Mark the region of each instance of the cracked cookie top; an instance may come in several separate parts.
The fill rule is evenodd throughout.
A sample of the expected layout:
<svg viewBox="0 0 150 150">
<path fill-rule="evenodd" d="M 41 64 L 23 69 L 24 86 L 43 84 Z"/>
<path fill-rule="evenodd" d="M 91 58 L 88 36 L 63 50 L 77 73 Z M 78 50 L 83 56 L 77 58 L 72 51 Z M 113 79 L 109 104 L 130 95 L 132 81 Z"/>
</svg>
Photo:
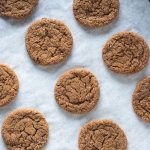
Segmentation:
<svg viewBox="0 0 150 150">
<path fill-rule="evenodd" d="M 135 33 L 131 32 L 122 32 L 112 36 L 112 37 L 105 45 L 103 49 L 103 58 L 104 62 L 110 70 L 115 71 L 113 72 L 124 74 L 128 74 L 135 73 L 140 71 L 145 67 L 148 62 L 149 58 L 149 48 L 147 44 L 142 37 Z"/>
<path fill-rule="evenodd" d="M 3 17 L 4 16 L 16 19 L 23 19 L 29 15 L 31 14 L 31 13 L 38 3 L 38 0 L 0 0 L 0 13 Z"/>
<path fill-rule="evenodd" d="M 58 104 L 65 110 L 74 114 L 81 114 L 86 113 L 92 110 L 96 105 L 99 99 L 100 93 L 100 91 L 99 84 L 95 76 L 89 71 L 85 69 L 81 68 L 75 68 L 63 74 L 59 79 L 55 87 L 55 98 Z"/>
<path fill-rule="evenodd" d="M 118 16 L 119 10 L 119 0 L 74 0 L 73 5 L 73 9 L 74 15 L 77 21 L 85 26 L 90 27 L 101 27 L 106 25 L 110 23 Z"/>
<path fill-rule="evenodd" d="M 116 124 L 111 121 L 107 120 L 95 120 L 97 121 L 93 121 L 87 124 L 81 128 L 78 142 L 80 150 L 127 150 L 127 140 L 126 136 L 121 128 Z"/>
<path fill-rule="evenodd" d="M 138 83 L 132 97 L 132 103 L 135 113 L 144 121 L 150 123 L 150 76 L 148 76 L 146 77 Z"/>
<path fill-rule="evenodd" d="M 48 137 L 48 125 L 43 115 L 39 112 L 33 109 L 19 109 L 9 114 L 9 115 L 5 120 L 3 124 L 2 131 L 2 136 L 7 146 L 8 150 L 42 150 L 46 143 L 47 143 Z"/>
<path fill-rule="evenodd" d="M 44 18 L 33 23 L 29 28 L 26 35 L 26 47 L 29 54 L 33 61 L 38 64 L 43 65 L 48 65 L 57 64 L 65 60 L 70 54 L 72 50 L 73 41 L 71 33 L 65 24 L 57 20 L 52 19 L 48 19 Z"/>
<path fill-rule="evenodd" d="M 19 86 L 18 78 L 17 77 L 14 71 L 7 66 L 5 65 L 0 64 L 0 107 L 1 107 L 8 104 L 9 103 L 15 98 L 18 92 Z"/>
</svg>

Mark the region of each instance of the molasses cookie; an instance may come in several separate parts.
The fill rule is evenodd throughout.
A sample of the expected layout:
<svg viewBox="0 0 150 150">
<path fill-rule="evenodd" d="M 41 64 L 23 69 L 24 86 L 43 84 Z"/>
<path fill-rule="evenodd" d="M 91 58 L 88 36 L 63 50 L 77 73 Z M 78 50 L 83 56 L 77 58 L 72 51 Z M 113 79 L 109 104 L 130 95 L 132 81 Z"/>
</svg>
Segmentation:
<svg viewBox="0 0 150 150">
<path fill-rule="evenodd" d="M 121 128 L 116 124 L 111 121 L 107 120 L 96 120 L 98 121 L 93 121 L 87 124 L 83 127 L 81 129 L 78 142 L 79 144 L 79 149 L 82 150 L 126 150 L 127 148 L 127 140 L 126 136 Z"/>
<path fill-rule="evenodd" d="M 87 70 L 83 68 L 75 68 L 77 69 L 73 69 L 63 74 L 59 79 L 55 87 L 55 98 L 58 104 L 64 109 L 69 112 L 76 114 L 81 114 L 86 113 L 92 110 L 96 105 L 99 99 L 100 95 L 100 91 L 99 84 L 96 78 L 92 73 Z"/>
<path fill-rule="evenodd" d="M 110 70 L 115 71 L 113 72 L 124 74 L 128 74 L 135 73 L 140 71 L 145 67 L 148 62 L 149 56 L 149 48 L 147 44 L 142 37 L 135 33 L 131 32 L 122 32 L 112 36 L 112 37 L 105 45 L 103 49 L 103 58 L 104 62 Z"/>
<path fill-rule="evenodd" d="M 1 0 L 0 3 L 0 15 L 16 19 L 23 19 L 31 14 L 33 10 L 36 6 L 38 4 L 38 0 Z"/>
<path fill-rule="evenodd" d="M 144 121 L 150 123 L 150 76 L 145 77 L 142 81 L 141 81 L 137 84 L 136 88 L 133 94 L 132 101 L 133 107 L 136 114 Z"/>
<path fill-rule="evenodd" d="M 9 103 L 13 100 L 14 100 L 17 95 L 19 87 L 19 84 L 18 79 L 14 71 L 7 66 L 5 65 L 0 64 L 0 107 L 1 107 L 8 104 Z"/>
<path fill-rule="evenodd" d="M 57 20 L 49 19 L 45 19 L 47 18 L 43 19 L 42 19 L 35 22 L 30 26 L 26 35 L 26 47 L 29 54 L 32 60 L 36 63 L 42 65 L 48 65 L 57 64 L 65 60 L 70 54 L 72 50 L 73 41 L 71 33 L 65 24 Z"/>
<path fill-rule="evenodd" d="M 88 27 L 101 27 L 106 25 L 110 23 L 118 16 L 119 10 L 119 0 L 74 0 L 73 5 L 73 9 L 74 15 L 77 21 L 82 24 Z"/>
<path fill-rule="evenodd" d="M 2 136 L 6 145 L 7 145 L 8 150 L 42 150 L 48 140 L 48 125 L 43 115 L 39 112 L 33 109 L 19 109 L 9 114 L 9 115 L 5 120 L 3 124 L 2 131 Z"/>
</svg>

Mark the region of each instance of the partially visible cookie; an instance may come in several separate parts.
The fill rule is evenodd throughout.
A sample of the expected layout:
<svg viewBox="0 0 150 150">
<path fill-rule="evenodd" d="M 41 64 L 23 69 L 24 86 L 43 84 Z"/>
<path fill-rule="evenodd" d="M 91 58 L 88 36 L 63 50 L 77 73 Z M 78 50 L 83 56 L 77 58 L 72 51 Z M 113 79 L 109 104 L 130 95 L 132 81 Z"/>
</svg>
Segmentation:
<svg viewBox="0 0 150 150">
<path fill-rule="evenodd" d="M 0 15 L 16 19 L 23 19 L 31 14 L 33 10 L 36 6 L 38 4 L 38 0 L 0 0 Z"/>
<path fill-rule="evenodd" d="M 2 64 L 0 64 L 0 107 L 1 107 L 8 104 L 9 103 L 14 100 L 17 95 L 19 87 L 19 84 L 17 76 L 13 70 L 7 66 Z"/>
<path fill-rule="evenodd" d="M 39 112 L 33 109 L 28 109 L 18 109 L 8 115 L 8 116 L 5 120 L 2 127 L 2 136 L 6 145 L 7 145 L 8 150 L 42 150 L 48 140 L 48 124 L 45 119 L 43 115 Z"/>
<path fill-rule="evenodd" d="M 142 70 L 146 65 L 148 63 L 149 57 L 149 48 L 147 44 L 143 38 L 136 33 L 130 32 L 123 32 L 113 35 L 112 37 L 105 45 L 103 49 L 103 58 L 104 62 L 109 69 L 117 73 L 125 74 L 129 74 L 138 72 Z"/>
<path fill-rule="evenodd" d="M 80 150 L 127 150 L 127 140 L 126 136 L 121 128 L 115 123 L 109 120 L 95 120 L 97 121 L 93 121 L 87 124 L 81 128 L 78 142 Z"/>
<path fill-rule="evenodd" d="M 77 21 L 83 25 L 89 27 L 93 28 L 94 27 L 101 27 L 106 25 L 110 23 L 118 16 L 119 10 L 119 0 L 74 0 L 73 3 L 73 9 L 74 15 Z"/>
<path fill-rule="evenodd" d="M 71 113 L 76 114 L 81 114 L 86 113 L 92 110 L 96 105 L 99 99 L 100 95 L 100 91 L 99 84 L 95 76 L 89 71 L 83 68 L 75 68 L 77 69 L 73 69 L 63 74 L 59 79 L 55 87 L 55 98 L 57 102 L 62 108 Z"/>
<path fill-rule="evenodd" d="M 138 83 L 132 97 L 132 103 L 135 113 L 144 121 L 150 123 L 150 76 L 148 76 L 146 77 Z"/>
<path fill-rule="evenodd" d="M 66 60 L 68 56 L 69 56 L 72 50 L 73 41 L 71 33 L 67 27 L 63 22 L 57 20 L 51 19 L 45 19 L 47 18 L 36 21 L 32 24 L 29 28 L 26 35 L 26 47 L 29 54 L 32 60 L 36 63 L 42 65 L 48 65 L 57 64 Z"/>
</svg>

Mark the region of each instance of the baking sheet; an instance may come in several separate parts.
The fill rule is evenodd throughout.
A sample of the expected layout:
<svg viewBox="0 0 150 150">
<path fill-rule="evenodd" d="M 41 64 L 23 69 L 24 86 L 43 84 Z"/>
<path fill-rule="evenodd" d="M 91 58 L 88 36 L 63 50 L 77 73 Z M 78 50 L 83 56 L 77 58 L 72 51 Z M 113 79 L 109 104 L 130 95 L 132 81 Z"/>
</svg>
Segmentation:
<svg viewBox="0 0 150 150">
<path fill-rule="evenodd" d="M 78 150 L 78 135 L 81 126 L 90 121 L 96 119 L 111 119 L 118 123 L 122 127 L 126 134 L 128 139 L 128 150 L 150 150 L 150 125 L 143 122 L 137 118 L 132 109 L 131 100 L 131 96 L 137 82 L 145 76 L 150 74 L 150 63 L 142 72 L 132 75 L 127 75 L 129 76 L 115 74 L 107 70 L 103 63 L 101 55 L 102 48 L 105 42 L 115 33 L 122 31 L 136 31 L 145 37 L 150 47 L 150 2 L 147 0 L 120 0 L 121 5 L 119 18 L 109 26 L 100 29 L 90 30 L 79 25 L 73 17 L 72 8 L 72 0 L 40 0 L 37 8 L 31 17 L 27 18 L 24 22 L 20 22 L 4 18 L 0 18 L 0 62 L 8 65 L 14 69 L 18 76 L 20 83 L 20 90 L 16 101 L 3 108 L 0 108 L 0 129 L 4 119 L 9 113 L 17 108 L 24 107 L 28 107 L 35 108 L 44 113 L 50 127 L 49 141 L 44 150 Z M 73 52 L 69 58 L 65 63 L 53 66 L 45 67 L 38 66 L 32 63 L 26 51 L 24 39 L 26 30 L 32 22 L 43 17 L 54 18 L 64 21 L 71 30 L 74 40 Z M 54 87 L 57 79 L 61 74 L 70 69 L 77 66 L 86 67 L 92 71 L 97 77 L 101 87 L 101 95 L 100 100 L 95 110 L 85 115 L 77 116 L 69 114 L 60 109 L 56 103 L 54 97 Z M 6 150 L 6 148 L 0 135 L 0 150 Z"/>
</svg>

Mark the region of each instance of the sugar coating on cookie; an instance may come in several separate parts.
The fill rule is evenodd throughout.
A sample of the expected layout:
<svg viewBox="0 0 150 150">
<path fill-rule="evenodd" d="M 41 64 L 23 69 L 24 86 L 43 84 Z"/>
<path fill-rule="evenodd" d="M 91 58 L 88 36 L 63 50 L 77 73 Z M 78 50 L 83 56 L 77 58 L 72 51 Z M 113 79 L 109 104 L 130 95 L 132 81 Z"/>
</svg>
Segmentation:
<svg viewBox="0 0 150 150">
<path fill-rule="evenodd" d="M 26 35 L 26 47 L 29 54 L 32 60 L 36 63 L 42 65 L 48 65 L 57 64 L 67 59 L 70 54 L 72 50 L 73 40 L 71 33 L 67 27 L 63 22 L 57 20 L 51 19 L 45 19 L 47 18 L 36 21 L 32 24 L 29 28 Z"/>
<path fill-rule="evenodd" d="M 55 89 L 55 98 L 58 104 L 65 110 L 71 113 L 76 114 L 81 114 L 86 113 L 92 110 L 96 105 L 99 99 L 100 95 L 100 91 L 99 84 L 95 76 L 89 71 L 83 68 L 75 68 L 63 74 L 59 79 L 56 84 Z"/>
<path fill-rule="evenodd" d="M 32 150 L 42 150 L 48 140 L 48 124 L 42 114 L 36 110 L 28 108 L 29 109 L 18 109 L 8 115 L 8 116 L 5 120 L 2 127 L 2 136 L 6 145 L 8 149 L 9 150 L 21 150 L 25 149 Z"/>
<path fill-rule="evenodd" d="M 33 10 L 36 6 L 38 4 L 38 0 L 0 0 L 0 15 L 16 19 L 23 19 L 31 14 Z"/>
<path fill-rule="evenodd" d="M 97 121 L 93 121 L 87 124 L 81 128 L 78 142 L 80 150 L 127 150 L 127 140 L 126 136 L 121 128 L 115 123 L 109 120 L 95 120 Z"/>
<path fill-rule="evenodd" d="M 19 87 L 19 82 L 17 76 L 13 70 L 7 66 L 2 64 L 0 64 L 0 107 L 7 105 L 9 103 L 14 100 L 17 95 Z"/>
<path fill-rule="evenodd" d="M 106 25 L 112 22 L 118 16 L 119 10 L 119 0 L 74 0 L 73 3 L 73 9 L 74 15 L 77 21 L 83 25 L 89 27 L 101 27 Z"/>
<path fill-rule="evenodd" d="M 132 97 L 132 103 L 135 113 L 144 121 L 150 123 L 150 76 L 148 76 L 146 77 L 138 83 Z"/>
<path fill-rule="evenodd" d="M 142 70 L 146 65 L 148 63 L 149 57 L 149 48 L 147 44 L 143 38 L 136 33 L 132 32 L 120 32 L 122 33 L 118 33 L 112 36 L 112 38 L 106 42 L 105 46 L 104 46 L 102 54 L 104 62 L 109 69 L 117 73 L 125 74 L 129 74 L 138 72 Z"/>
</svg>

